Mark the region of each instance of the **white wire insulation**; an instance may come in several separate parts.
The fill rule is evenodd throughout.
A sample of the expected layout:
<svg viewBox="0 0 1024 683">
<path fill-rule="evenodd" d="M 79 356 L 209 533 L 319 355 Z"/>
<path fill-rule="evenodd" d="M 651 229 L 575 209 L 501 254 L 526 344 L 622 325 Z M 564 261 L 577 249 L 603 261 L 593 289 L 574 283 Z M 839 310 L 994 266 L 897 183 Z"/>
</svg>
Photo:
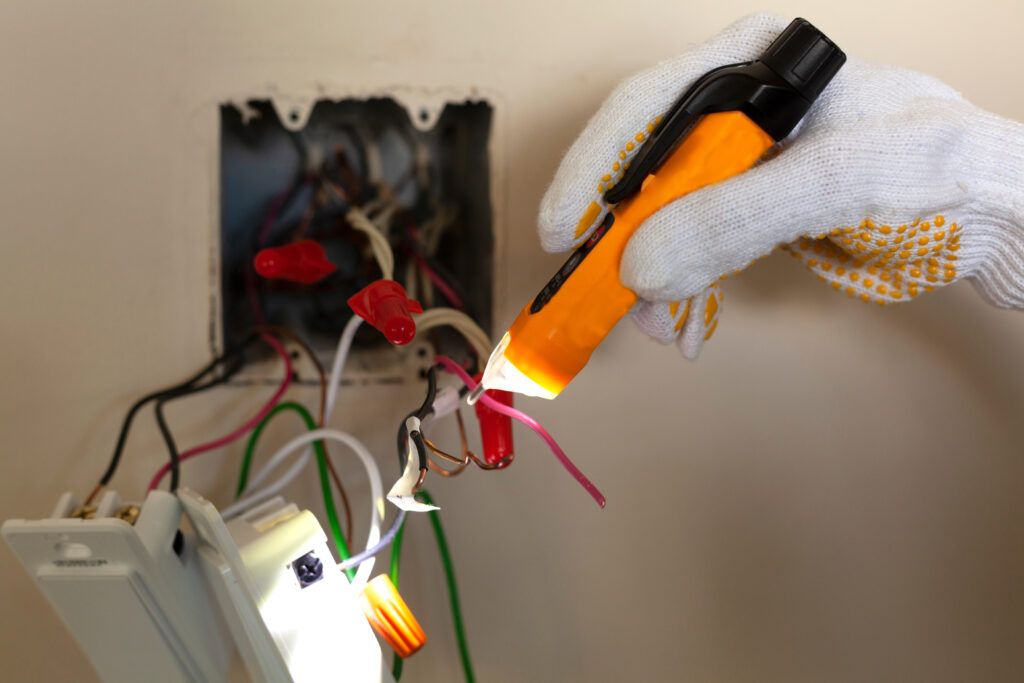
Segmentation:
<svg viewBox="0 0 1024 683">
<path fill-rule="evenodd" d="M 241 498 L 222 510 L 221 515 L 226 521 L 234 518 L 263 502 L 277 495 L 299 475 L 309 464 L 308 454 L 313 453 L 312 448 L 304 452 L 282 476 L 264 488 L 257 490 L 248 485 L 245 494 Z"/>
<path fill-rule="evenodd" d="M 418 294 L 418 275 L 415 261 L 411 260 L 406 265 L 405 279 L 407 294 L 410 299 L 416 300 L 420 300 Z"/>
<path fill-rule="evenodd" d="M 359 457 L 367 472 L 371 489 L 372 511 L 370 525 L 365 548 L 372 548 L 380 539 L 380 528 L 384 513 L 385 503 L 381 475 L 376 461 L 365 445 L 351 434 L 336 429 L 322 428 L 299 435 L 280 448 L 268 461 L 257 477 L 253 477 L 252 486 L 254 488 L 263 482 L 256 481 L 260 477 L 265 478 L 298 450 L 317 440 L 331 440 L 345 444 Z M 373 559 L 369 559 L 360 566 L 353 583 L 356 587 L 365 585 L 373 568 Z M 241 503 L 253 501 L 257 496 L 253 496 L 239 502 L 222 512 L 222 517 L 229 518 L 229 513 L 238 514 L 255 503 L 250 503 L 236 511 L 231 509 Z"/>
<path fill-rule="evenodd" d="M 384 548 L 391 544 L 404 523 L 407 513 L 403 508 L 389 529 L 375 546 L 369 547 L 365 550 L 338 564 L 338 569 L 343 571 L 357 565 L 361 565 L 371 559 Z"/>
<path fill-rule="evenodd" d="M 353 314 L 343 330 L 338 343 L 332 365 L 330 377 L 328 383 L 328 391 L 325 406 L 325 424 L 330 424 L 340 385 L 343 371 L 349 355 L 356 334 L 363 320 L 360 316 Z"/>
<path fill-rule="evenodd" d="M 242 498 L 223 510 L 221 514 L 226 519 L 230 519 L 253 506 L 276 495 L 293 481 L 308 465 L 313 456 L 313 450 L 310 446 L 297 458 L 294 464 L 272 483 L 262 489 L 258 488 L 270 475 L 272 471 L 269 461 L 252 477 Z M 325 423 L 330 424 L 344 368 L 356 334 L 363 321 L 359 316 L 354 315 L 346 325 L 340 338 L 333 362 L 329 381 L 327 398 L 325 404 Z"/>
<path fill-rule="evenodd" d="M 474 348 L 480 358 L 488 358 L 493 350 L 493 345 L 487 335 L 474 320 L 464 313 L 455 309 L 442 307 L 429 309 L 422 314 L 414 316 L 418 335 L 432 328 L 444 325 L 451 326 L 461 334 Z"/>
<path fill-rule="evenodd" d="M 382 272 L 383 279 L 392 280 L 394 273 L 394 256 L 387 238 L 374 222 L 360 209 L 352 206 L 346 214 L 346 218 L 353 228 L 358 230 L 367 235 L 375 258 Z"/>
</svg>

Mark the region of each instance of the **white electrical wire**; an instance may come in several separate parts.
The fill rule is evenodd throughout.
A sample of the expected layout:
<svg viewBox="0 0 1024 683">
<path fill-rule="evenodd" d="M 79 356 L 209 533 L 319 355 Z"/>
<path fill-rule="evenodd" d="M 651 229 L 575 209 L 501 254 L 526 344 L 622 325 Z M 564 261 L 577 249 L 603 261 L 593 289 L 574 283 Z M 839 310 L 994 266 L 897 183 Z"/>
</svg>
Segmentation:
<svg viewBox="0 0 1024 683">
<path fill-rule="evenodd" d="M 330 377 L 328 383 L 328 391 L 325 406 L 324 424 L 330 423 L 341 382 L 342 374 L 350 352 L 356 334 L 363 320 L 360 316 L 353 314 L 341 334 L 332 364 Z"/>
<path fill-rule="evenodd" d="M 381 200 L 375 200 L 360 207 L 352 206 L 346 214 L 346 218 L 352 227 L 366 234 L 369 240 L 372 253 L 382 272 L 382 279 L 392 280 L 394 273 L 394 256 L 387 237 L 388 228 L 394 212 L 397 207 L 393 202 L 385 203 Z M 339 199 L 346 203 L 347 199 L 342 190 L 329 181 L 325 186 Z M 375 202 L 384 207 L 380 214 L 374 219 L 370 219 L 371 205 Z"/>
<path fill-rule="evenodd" d="M 415 261 L 409 260 L 406 265 L 405 279 L 407 295 L 410 299 L 419 300 L 417 269 Z"/>
<path fill-rule="evenodd" d="M 308 454 L 312 453 L 312 449 L 307 449 L 285 473 L 271 484 L 262 489 L 256 490 L 251 486 L 247 486 L 246 492 L 241 498 L 222 510 L 221 515 L 223 519 L 228 520 L 232 519 L 261 503 L 275 496 L 289 484 L 308 466 L 309 460 Z"/>
<path fill-rule="evenodd" d="M 386 237 L 390 234 L 390 227 L 395 214 L 399 207 L 396 201 L 392 200 L 383 204 L 378 212 L 374 214 L 371 220 L 375 227 Z M 370 218 L 370 212 L 364 210 L 364 214 Z"/>
<path fill-rule="evenodd" d="M 271 474 L 269 463 L 263 466 L 250 480 L 246 489 L 249 493 L 244 494 L 240 499 L 221 512 L 223 519 L 230 519 L 253 506 L 276 495 L 293 481 L 308 465 L 314 453 L 311 446 L 297 458 L 295 463 L 271 484 L 262 489 L 258 488 Z M 336 401 L 343 371 L 356 334 L 363 320 L 357 315 L 353 315 L 346 325 L 340 338 L 333 362 L 328 387 L 328 392 L 325 404 L 325 423 L 329 424 Z"/>
<path fill-rule="evenodd" d="M 334 429 L 322 428 L 299 435 L 280 448 L 270 459 L 252 483 L 254 488 L 263 482 L 255 481 L 259 477 L 266 478 L 274 470 L 301 448 L 317 440 L 333 440 L 347 445 L 361 460 L 367 472 L 371 489 L 372 511 L 370 525 L 365 548 L 373 547 L 380 539 L 380 528 L 385 505 L 381 475 L 375 459 L 363 443 L 349 433 Z M 361 564 L 352 584 L 358 586 L 364 585 L 372 571 L 373 561 L 369 559 Z M 239 501 L 221 514 L 228 519 L 232 513 L 237 514 L 246 508 L 241 508 L 237 511 L 231 509 L 244 501 Z M 255 499 L 253 495 L 248 500 Z"/>
<path fill-rule="evenodd" d="M 464 313 L 455 309 L 442 307 L 429 309 L 422 314 L 414 316 L 418 335 L 432 328 L 444 325 L 451 326 L 461 334 L 473 347 L 480 358 L 485 359 L 489 357 L 493 349 L 491 341 L 487 335 L 474 320 Z"/>
<path fill-rule="evenodd" d="M 388 240 L 375 223 L 369 219 L 363 211 L 357 207 L 352 207 L 346 214 L 346 218 L 353 228 L 358 230 L 367 235 L 374 256 L 382 272 L 383 279 L 392 280 L 394 273 L 394 256 Z"/>
</svg>

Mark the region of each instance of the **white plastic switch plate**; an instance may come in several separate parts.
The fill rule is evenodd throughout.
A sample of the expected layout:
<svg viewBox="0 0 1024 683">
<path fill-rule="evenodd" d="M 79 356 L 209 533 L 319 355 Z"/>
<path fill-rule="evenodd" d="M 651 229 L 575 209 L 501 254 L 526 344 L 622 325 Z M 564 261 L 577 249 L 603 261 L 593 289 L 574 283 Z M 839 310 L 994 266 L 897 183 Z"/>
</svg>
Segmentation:
<svg viewBox="0 0 1024 683">
<path fill-rule="evenodd" d="M 4 523 L 1 533 L 82 648 L 101 679 L 109 682 L 153 680 L 170 681 L 225 681 L 233 649 L 228 632 L 207 591 L 193 543 L 187 536 L 175 543 L 182 517 L 182 506 L 174 495 L 157 490 L 148 495 L 134 525 L 112 516 L 121 505 L 117 494 L 109 491 L 100 499 L 95 519 L 81 519 L 68 517 L 78 505 L 70 492 L 62 496 L 51 518 L 40 520 L 10 520 Z"/>
</svg>

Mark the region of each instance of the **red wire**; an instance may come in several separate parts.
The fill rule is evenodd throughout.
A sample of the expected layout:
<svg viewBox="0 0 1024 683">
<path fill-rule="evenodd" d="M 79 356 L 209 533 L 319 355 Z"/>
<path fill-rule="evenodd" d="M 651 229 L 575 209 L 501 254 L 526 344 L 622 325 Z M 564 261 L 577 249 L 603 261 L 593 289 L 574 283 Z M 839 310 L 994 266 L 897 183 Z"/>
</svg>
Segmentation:
<svg viewBox="0 0 1024 683">
<path fill-rule="evenodd" d="M 180 454 L 178 462 L 183 462 L 193 457 L 218 448 L 234 441 L 251 431 L 274 407 L 278 403 L 292 381 L 293 368 L 290 356 L 280 342 L 276 338 L 264 333 L 261 337 L 277 352 L 284 362 L 285 370 L 283 381 L 270 399 L 259 412 L 243 425 L 232 433 L 215 440 L 192 448 Z M 154 476 L 150 483 L 147 491 L 152 491 L 158 487 L 162 479 L 170 471 L 170 463 L 165 463 Z"/>
<path fill-rule="evenodd" d="M 565 469 L 576 479 L 602 508 L 606 505 L 606 499 L 597 488 L 572 462 L 560 447 L 553 437 L 533 418 L 519 410 L 500 403 L 484 393 L 480 398 L 483 403 L 493 410 L 513 418 L 527 426 L 539 435 L 549 447 Z M 472 391 L 478 384 L 468 375 L 469 374 L 452 359 L 442 355 L 436 355 L 435 362 L 441 364 L 449 371 L 457 375 L 462 382 Z"/>
</svg>

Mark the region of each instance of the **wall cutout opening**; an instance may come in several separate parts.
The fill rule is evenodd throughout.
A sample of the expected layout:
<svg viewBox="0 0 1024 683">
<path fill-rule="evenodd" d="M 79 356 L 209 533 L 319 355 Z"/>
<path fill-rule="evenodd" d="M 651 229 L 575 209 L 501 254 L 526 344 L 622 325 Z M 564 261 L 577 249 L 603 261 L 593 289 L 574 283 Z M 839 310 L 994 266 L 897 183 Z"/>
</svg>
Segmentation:
<svg viewBox="0 0 1024 683">
<path fill-rule="evenodd" d="M 313 107 L 306 126 L 296 133 L 285 128 L 270 101 L 250 101 L 245 113 L 228 104 L 221 108 L 220 188 L 220 289 L 219 324 L 225 348 L 239 342 L 258 321 L 283 326 L 306 339 L 325 361 L 329 361 L 340 333 L 352 314 L 346 303 L 349 297 L 381 276 L 366 236 L 351 226 L 345 216 L 350 205 L 359 206 L 385 234 L 394 252 L 395 277 L 425 308 L 439 306 L 460 307 L 490 333 L 493 290 L 493 238 L 488 147 L 493 109 L 485 102 L 449 103 L 432 129 L 423 132 L 412 125 L 409 112 L 389 97 L 362 100 L 320 101 Z M 337 270 L 309 286 L 257 276 L 252 262 L 259 249 L 288 245 L 305 239 L 318 241 Z M 389 343 L 373 328 L 364 324 L 356 340 L 355 357 L 384 359 L 369 363 L 383 375 L 396 375 Z M 430 337 L 437 349 L 464 358 L 470 353 L 460 337 L 440 329 Z"/>
</svg>

